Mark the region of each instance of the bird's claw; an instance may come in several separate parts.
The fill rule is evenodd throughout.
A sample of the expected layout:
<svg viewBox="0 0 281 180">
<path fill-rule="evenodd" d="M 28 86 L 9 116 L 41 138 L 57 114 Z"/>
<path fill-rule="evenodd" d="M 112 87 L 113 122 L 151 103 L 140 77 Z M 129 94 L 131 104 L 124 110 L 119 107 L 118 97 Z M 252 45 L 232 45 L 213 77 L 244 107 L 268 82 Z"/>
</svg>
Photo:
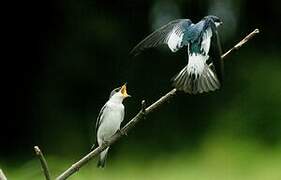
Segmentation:
<svg viewBox="0 0 281 180">
<path fill-rule="evenodd" d="M 120 129 L 118 129 L 118 132 L 122 135 L 128 136 L 127 133 Z"/>
<path fill-rule="evenodd" d="M 109 141 L 108 140 L 104 140 L 103 143 L 103 145 L 108 146 L 109 145 Z"/>
</svg>

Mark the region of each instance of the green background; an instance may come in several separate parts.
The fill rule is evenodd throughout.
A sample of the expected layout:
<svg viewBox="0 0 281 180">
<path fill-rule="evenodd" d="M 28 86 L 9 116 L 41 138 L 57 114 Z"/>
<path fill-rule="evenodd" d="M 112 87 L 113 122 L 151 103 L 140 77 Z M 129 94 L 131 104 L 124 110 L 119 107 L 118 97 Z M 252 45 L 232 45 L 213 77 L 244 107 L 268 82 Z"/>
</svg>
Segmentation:
<svg viewBox="0 0 281 180">
<path fill-rule="evenodd" d="M 39 145 L 45 154 L 53 178 L 88 152 L 95 139 L 93 128 L 100 109 L 107 100 L 112 89 L 128 81 L 128 93 L 133 97 L 124 101 L 126 112 L 124 123 L 130 120 L 139 110 L 141 100 L 145 99 L 149 105 L 166 93 L 172 88 L 170 79 L 186 65 L 185 49 L 172 54 L 166 46 L 149 50 L 134 58 L 129 56 L 129 51 L 150 32 L 173 19 L 188 18 L 196 22 L 206 15 L 211 14 L 219 16 L 224 23 L 219 29 L 224 52 L 229 49 L 246 35 L 256 28 L 260 28 L 260 34 L 246 44 L 242 48 L 225 59 L 225 74 L 223 87 L 219 91 L 193 96 L 181 93 L 170 102 L 151 114 L 132 131 L 110 149 L 106 168 L 102 170 L 95 167 L 96 159 L 83 167 L 72 179 L 180 179 L 209 180 L 213 179 L 281 180 L 281 95 L 280 18 L 279 1 L 208 0 L 141 1 L 133 0 L 119 1 L 70 0 L 52 2 L 32 3 L 22 10 L 15 22 L 19 32 L 18 36 L 23 39 L 18 48 L 23 50 L 12 53 L 21 57 L 10 65 L 13 73 L 9 73 L 8 83 L 12 93 L 6 106 L 8 117 L 3 120 L 1 127 L 0 166 L 9 179 L 43 179 L 39 163 L 33 152 L 33 145 Z"/>
</svg>

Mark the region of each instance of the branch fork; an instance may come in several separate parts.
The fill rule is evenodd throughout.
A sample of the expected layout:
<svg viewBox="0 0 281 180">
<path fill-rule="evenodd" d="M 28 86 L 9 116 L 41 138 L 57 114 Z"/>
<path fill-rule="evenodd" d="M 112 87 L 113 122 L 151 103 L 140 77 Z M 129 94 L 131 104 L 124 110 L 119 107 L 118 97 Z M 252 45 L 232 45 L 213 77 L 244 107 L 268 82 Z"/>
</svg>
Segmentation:
<svg viewBox="0 0 281 180">
<path fill-rule="evenodd" d="M 46 159 L 45 158 L 42 152 L 38 146 L 34 146 L 34 149 L 35 153 L 38 157 L 40 161 L 43 172 L 46 180 L 50 180 L 51 179 L 50 176 L 49 170 Z"/>
</svg>

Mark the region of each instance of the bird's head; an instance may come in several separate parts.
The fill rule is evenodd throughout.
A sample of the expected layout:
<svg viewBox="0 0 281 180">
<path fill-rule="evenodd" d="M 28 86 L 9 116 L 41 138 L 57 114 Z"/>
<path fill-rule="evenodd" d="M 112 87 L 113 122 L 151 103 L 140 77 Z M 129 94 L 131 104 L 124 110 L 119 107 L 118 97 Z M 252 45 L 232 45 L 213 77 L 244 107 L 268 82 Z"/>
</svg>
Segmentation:
<svg viewBox="0 0 281 180">
<path fill-rule="evenodd" d="M 215 24 L 217 28 L 219 26 L 222 25 L 222 23 L 223 23 L 219 17 L 213 15 L 210 15 L 205 17 L 207 19 L 211 19 Z"/>
<path fill-rule="evenodd" d="M 110 95 L 110 99 L 120 100 L 122 102 L 125 98 L 130 97 L 132 97 L 128 94 L 127 93 L 127 87 L 126 82 L 123 86 L 116 88 L 112 91 Z"/>
</svg>

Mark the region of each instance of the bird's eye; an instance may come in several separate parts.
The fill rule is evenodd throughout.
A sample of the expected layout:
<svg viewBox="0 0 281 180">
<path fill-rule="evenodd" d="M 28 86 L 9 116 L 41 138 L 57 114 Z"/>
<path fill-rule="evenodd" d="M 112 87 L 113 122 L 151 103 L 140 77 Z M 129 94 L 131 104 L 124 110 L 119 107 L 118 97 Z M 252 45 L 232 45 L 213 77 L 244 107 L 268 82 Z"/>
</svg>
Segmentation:
<svg viewBox="0 0 281 180">
<path fill-rule="evenodd" d="M 117 88 L 114 90 L 116 93 L 120 91 L 120 88 Z"/>
</svg>

